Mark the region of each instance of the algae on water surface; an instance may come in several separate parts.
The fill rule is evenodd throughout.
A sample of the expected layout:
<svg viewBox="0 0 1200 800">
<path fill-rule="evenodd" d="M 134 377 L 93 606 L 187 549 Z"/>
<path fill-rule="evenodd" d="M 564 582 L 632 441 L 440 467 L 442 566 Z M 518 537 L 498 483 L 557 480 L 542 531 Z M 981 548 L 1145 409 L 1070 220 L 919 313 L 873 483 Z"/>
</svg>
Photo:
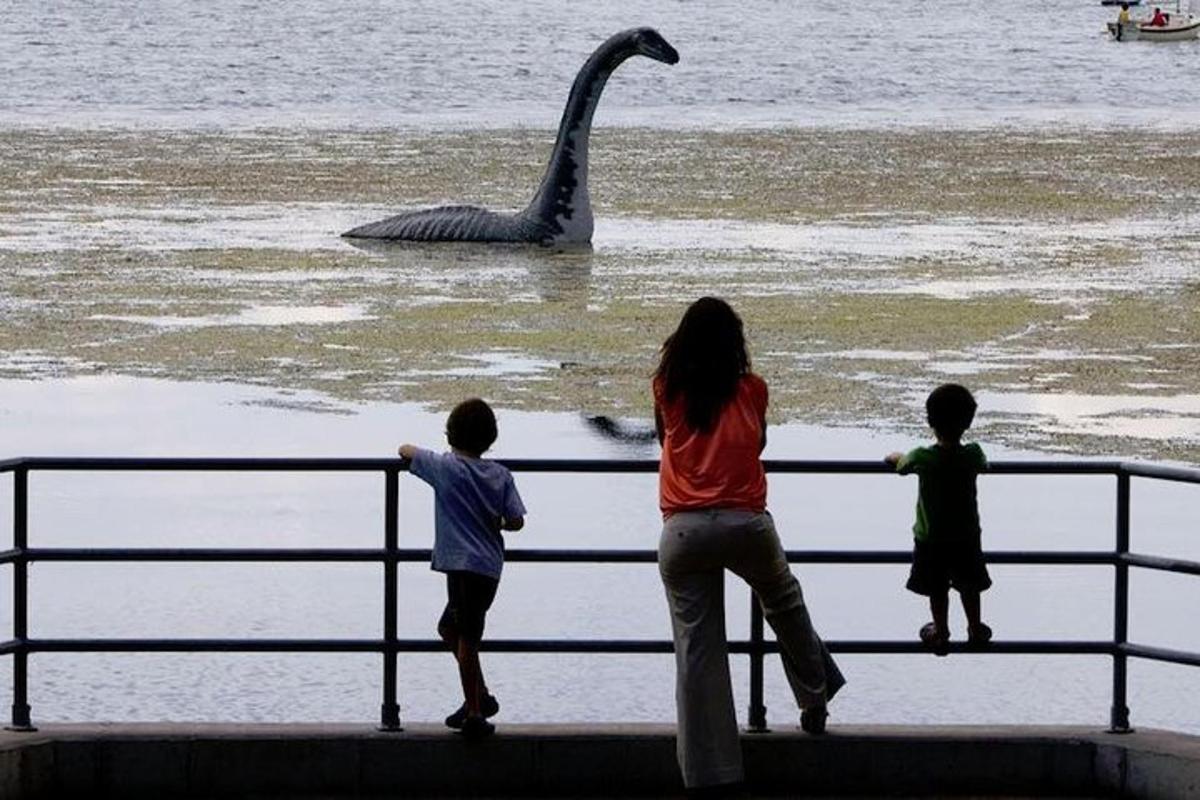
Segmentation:
<svg viewBox="0 0 1200 800">
<path fill-rule="evenodd" d="M 1193 398 L 1200 414 L 1200 258 L 1200 135 L 1080 131 L 1059 137 L 1032 131 L 760 131 L 663 135 L 650 131 L 601 129 L 592 137 L 592 192 L 598 220 L 595 248 L 563 250 L 451 245 L 358 249 L 336 237 L 344 228 L 402 207 L 465 199 L 500 207 L 521 207 L 535 187 L 551 137 L 544 131 L 510 130 L 446 134 L 383 132 L 0 131 L 0 324 L 1 375 L 21 377 L 98 371 L 315 389 L 341 400 L 403 399 L 444 404 L 480 393 L 508 407 L 648 415 L 646 386 L 659 346 L 688 302 L 703 293 L 726 296 L 745 317 L 756 368 L 771 381 L 773 419 L 920 429 L 919 400 L 937 382 L 956 378 L 987 392 L 1083 397 L 1138 397 L 1128 412 L 1189 418 L 1154 398 Z M 1138 435 L 1138 426 L 1070 425 L 1035 410 L 992 412 L 982 407 L 981 436 L 1042 448 L 1200 460 L 1200 424 L 1184 424 L 1178 437 Z"/>
</svg>

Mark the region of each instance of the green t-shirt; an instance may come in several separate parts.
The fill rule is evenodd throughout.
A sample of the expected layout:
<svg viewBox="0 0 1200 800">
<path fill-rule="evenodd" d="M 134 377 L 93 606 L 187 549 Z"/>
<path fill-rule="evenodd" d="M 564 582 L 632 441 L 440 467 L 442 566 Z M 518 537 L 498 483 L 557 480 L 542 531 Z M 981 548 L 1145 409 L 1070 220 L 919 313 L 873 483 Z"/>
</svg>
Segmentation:
<svg viewBox="0 0 1200 800">
<path fill-rule="evenodd" d="M 987 467 L 986 457 L 977 443 L 948 445 L 939 444 L 917 448 L 904 455 L 895 466 L 899 474 L 917 473 L 919 480 L 919 492 L 916 507 L 916 520 L 913 527 L 914 538 L 921 542 L 941 542 L 977 540 L 981 532 L 977 505 L 976 476 Z"/>
</svg>

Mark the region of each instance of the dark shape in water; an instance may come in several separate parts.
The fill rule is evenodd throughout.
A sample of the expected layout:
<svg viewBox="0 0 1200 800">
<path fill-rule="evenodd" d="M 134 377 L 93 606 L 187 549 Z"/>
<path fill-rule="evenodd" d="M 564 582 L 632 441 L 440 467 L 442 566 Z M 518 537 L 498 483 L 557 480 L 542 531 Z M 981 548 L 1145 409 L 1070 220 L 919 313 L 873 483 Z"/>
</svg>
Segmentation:
<svg viewBox="0 0 1200 800">
<path fill-rule="evenodd" d="M 585 422 L 596 432 L 606 437 L 620 442 L 640 444 L 646 444 L 656 441 L 657 435 L 653 428 L 629 428 L 622 423 L 602 414 L 593 416 L 585 416 Z"/>
<path fill-rule="evenodd" d="M 554 149 L 537 193 L 525 210 L 515 213 L 496 212 L 476 206 L 447 206 L 408 212 L 354 228 L 341 235 L 351 238 L 422 241 L 518 242 L 547 244 L 591 242 L 593 219 L 587 185 L 588 147 L 592 118 L 607 79 L 620 64 L 632 56 L 641 55 L 669 64 L 678 63 L 678 52 L 652 28 L 637 28 L 618 33 L 603 43 L 582 66 L 574 82 L 563 113 Z"/>
</svg>

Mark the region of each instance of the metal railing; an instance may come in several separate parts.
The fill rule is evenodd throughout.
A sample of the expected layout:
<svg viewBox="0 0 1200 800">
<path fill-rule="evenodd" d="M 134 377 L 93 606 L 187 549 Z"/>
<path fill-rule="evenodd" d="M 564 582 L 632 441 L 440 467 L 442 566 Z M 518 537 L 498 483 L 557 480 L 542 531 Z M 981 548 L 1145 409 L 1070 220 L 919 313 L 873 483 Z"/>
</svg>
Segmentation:
<svg viewBox="0 0 1200 800">
<path fill-rule="evenodd" d="M 0 460 L 0 471 L 13 474 L 13 541 L 11 550 L 0 551 L 0 564 L 13 564 L 13 639 L 0 643 L 0 654 L 13 656 L 11 731 L 34 731 L 28 697 L 28 655 L 38 652 L 210 652 L 379 653 L 382 657 L 381 730 L 401 730 L 397 697 L 397 661 L 399 653 L 444 651 L 440 640 L 400 639 L 397 634 L 398 563 L 429 561 L 429 549 L 400 549 L 398 521 L 399 475 L 407 466 L 398 459 L 296 458 L 62 458 L 30 457 Z M 371 562 L 383 564 L 382 636 L 378 639 L 237 639 L 215 638 L 143 639 L 30 638 L 28 630 L 28 564 L 40 562 Z M 29 512 L 28 479 L 30 472 L 100 472 L 350 472 L 382 474 L 384 481 L 383 548 L 333 548 L 37 548 L 28 545 Z M 1128 642 L 1129 572 L 1131 567 L 1200 576 L 1200 563 L 1130 552 L 1130 485 L 1132 477 L 1200 484 L 1200 470 L 1112 461 L 1009 461 L 990 464 L 988 474 L 1113 476 L 1116 480 L 1115 546 L 1111 551 L 1007 551 L 986 553 L 989 564 L 1110 565 L 1114 568 L 1113 637 L 1107 641 L 1074 640 L 994 641 L 982 647 L 953 642 L 949 651 L 995 654 L 1061 654 L 1106 655 L 1112 658 L 1111 732 L 1128 732 L 1127 660 L 1132 657 L 1200 667 L 1200 654 Z M 671 640 L 616 639 L 486 639 L 482 649 L 493 652 L 550 653 L 671 653 Z M 750 656 L 748 731 L 767 731 L 763 689 L 764 656 L 778 651 L 777 643 L 764 640 L 762 609 L 752 601 L 749 639 L 729 642 L 729 651 Z M 655 550 L 569 549 L 520 549 L 507 552 L 509 562 L 604 563 L 654 563 Z M 500 460 L 515 472 L 572 473 L 646 473 L 658 470 L 657 460 Z M 791 563 L 830 564 L 902 564 L 911 561 L 910 551 L 789 550 L 786 555 Z M 870 474 L 892 472 L 892 468 L 878 461 L 767 461 L 763 463 L 770 473 Z M 928 652 L 920 642 L 901 640 L 828 640 L 832 652 L 859 654 L 895 654 Z"/>
</svg>

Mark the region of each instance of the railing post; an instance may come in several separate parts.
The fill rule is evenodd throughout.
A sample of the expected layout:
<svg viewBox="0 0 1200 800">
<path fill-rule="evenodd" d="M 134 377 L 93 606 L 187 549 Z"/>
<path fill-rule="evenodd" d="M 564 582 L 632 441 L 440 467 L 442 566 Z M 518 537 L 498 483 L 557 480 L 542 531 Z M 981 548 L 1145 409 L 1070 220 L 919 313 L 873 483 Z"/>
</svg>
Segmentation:
<svg viewBox="0 0 1200 800">
<path fill-rule="evenodd" d="M 763 613 L 757 597 L 751 593 L 750 646 L 749 654 L 750 662 L 750 697 L 747 733 L 767 733 L 766 710 L 763 699 L 763 683 L 764 643 Z"/>
<path fill-rule="evenodd" d="M 13 675 L 13 697 L 9 730 L 27 732 L 36 730 L 31 721 L 27 678 L 28 654 L 24 648 L 27 641 L 28 631 L 28 562 L 24 554 L 28 544 L 28 470 L 19 466 L 14 472 L 13 548 L 19 552 L 13 563 L 14 572 L 13 581 L 13 637 L 19 649 L 14 652 Z"/>
<path fill-rule="evenodd" d="M 398 468 L 387 468 L 385 472 L 384 533 L 384 593 L 383 636 L 384 642 L 383 663 L 383 698 L 379 730 L 393 732 L 401 731 L 397 698 L 397 608 L 398 602 L 397 581 L 398 559 L 398 506 L 399 472 Z"/>
<path fill-rule="evenodd" d="M 1129 565 L 1124 559 L 1130 549 L 1130 476 L 1122 467 L 1117 474 L 1114 603 L 1114 636 L 1112 704 L 1109 733 L 1128 733 L 1132 731 L 1129 722 L 1129 709 L 1127 705 L 1127 655 L 1119 649 L 1128 641 L 1128 618 L 1129 590 L 1128 581 Z"/>
</svg>

